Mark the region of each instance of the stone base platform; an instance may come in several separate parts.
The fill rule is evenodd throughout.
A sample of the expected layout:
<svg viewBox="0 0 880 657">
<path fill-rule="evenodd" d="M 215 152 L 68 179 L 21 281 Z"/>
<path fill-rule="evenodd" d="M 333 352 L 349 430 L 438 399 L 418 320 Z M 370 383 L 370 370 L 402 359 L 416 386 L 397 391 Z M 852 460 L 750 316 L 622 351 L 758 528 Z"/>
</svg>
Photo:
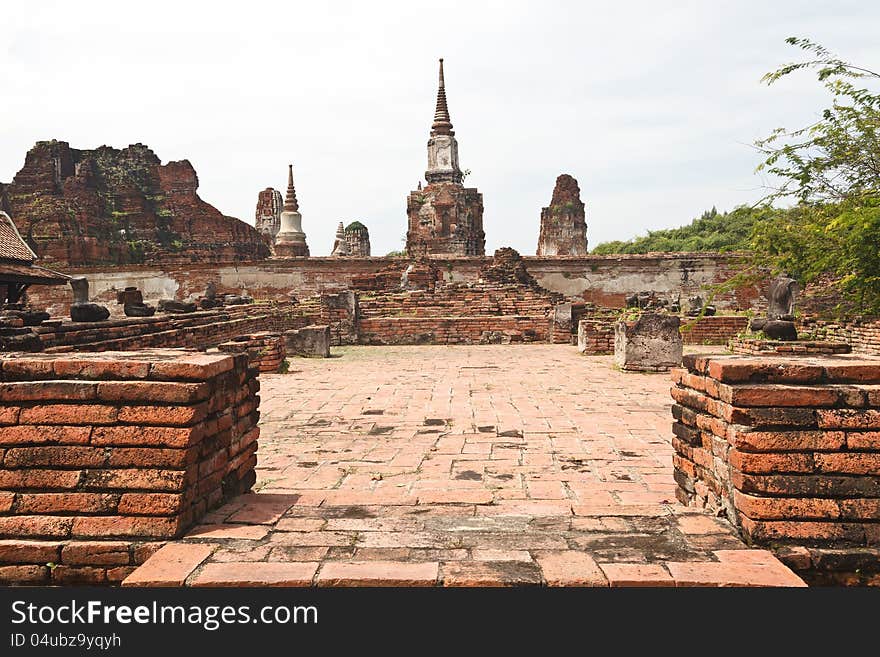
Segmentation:
<svg viewBox="0 0 880 657">
<path fill-rule="evenodd" d="M 580 358 L 570 345 L 489 346 L 342 347 L 338 359 L 297 361 L 295 375 L 262 375 L 262 414 L 257 493 L 241 496 L 206 517 L 182 539 L 163 547 L 125 581 L 126 586 L 166 585 L 173 586 L 804 586 L 802 581 L 768 551 L 748 549 L 725 520 L 674 503 L 668 374 L 645 374 L 634 387 L 631 376 L 613 369 L 611 357 Z"/>
</svg>

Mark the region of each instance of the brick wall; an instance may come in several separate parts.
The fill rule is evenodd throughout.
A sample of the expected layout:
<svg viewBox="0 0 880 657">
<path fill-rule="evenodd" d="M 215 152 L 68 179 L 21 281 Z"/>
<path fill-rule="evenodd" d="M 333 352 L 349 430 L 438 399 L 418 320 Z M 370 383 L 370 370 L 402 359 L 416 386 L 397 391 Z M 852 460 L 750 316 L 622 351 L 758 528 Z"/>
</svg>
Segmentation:
<svg viewBox="0 0 880 657">
<path fill-rule="evenodd" d="M 362 318 L 360 322 L 360 343 L 370 345 L 437 344 L 487 344 L 521 342 L 548 342 L 550 331 L 550 323 L 548 318 L 508 316 L 488 316 L 484 317 L 396 317 Z"/>
<path fill-rule="evenodd" d="M 315 316 L 309 315 L 309 307 L 302 308 L 289 303 L 261 303 L 183 314 L 160 314 L 152 317 L 115 319 L 99 322 L 73 322 L 65 320 L 52 320 L 32 329 L 38 338 L 35 350 L 56 353 L 76 351 L 126 351 L 146 348 L 180 347 L 202 349 L 215 346 L 239 335 L 265 330 L 279 332 L 304 326 L 314 322 Z M 33 350 L 18 345 L 11 340 L 5 341 L 0 336 L 0 351 Z"/>
<path fill-rule="evenodd" d="M 728 344 L 728 349 L 736 354 L 751 355 L 828 355 L 851 353 L 851 346 L 843 342 L 809 341 L 805 340 L 791 341 L 781 341 L 750 338 L 733 337 Z"/>
<path fill-rule="evenodd" d="M 682 318 L 681 334 L 684 344 L 703 345 L 724 345 L 731 339 L 748 328 L 749 319 L 745 316 L 728 315 L 730 316 L 717 315 L 695 318 Z"/>
<path fill-rule="evenodd" d="M 437 286 L 434 292 L 422 290 L 385 293 L 361 293 L 359 303 L 358 339 L 360 344 L 381 345 L 404 344 L 483 344 L 521 342 L 548 342 L 554 338 L 551 316 L 554 304 L 562 300 L 556 295 L 520 284 L 481 283 L 477 284 L 453 284 Z M 570 338 L 567 334 L 558 336 L 559 341 L 569 342 Z"/>
<path fill-rule="evenodd" d="M 179 536 L 209 509 L 250 488 L 255 480 L 259 396 L 256 370 L 248 367 L 246 356 L 209 355 L 175 350 L 157 350 L 134 353 L 112 352 L 71 356 L 38 354 L 32 356 L 0 358 L 0 530 L 0 583 L 118 583 L 166 540 Z"/>
<path fill-rule="evenodd" d="M 585 355 L 605 355 L 614 353 L 615 331 L 615 319 L 607 318 L 585 318 L 580 320 L 578 327 L 578 350 Z"/>
<path fill-rule="evenodd" d="M 680 330 L 684 344 L 713 345 L 722 345 L 727 343 L 730 339 L 746 329 L 748 325 L 748 318 L 744 316 L 711 316 L 698 318 L 682 318 L 682 326 Z M 578 326 L 579 338 L 578 344 L 580 352 L 586 355 L 606 355 L 614 352 L 614 328 L 618 318 L 618 312 L 583 318 Z"/>
<path fill-rule="evenodd" d="M 843 342 L 851 346 L 854 352 L 867 354 L 880 355 L 880 319 L 872 319 L 846 322 L 832 322 L 817 320 L 809 320 L 803 323 L 800 329 L 818 340 Z"/>
<path fill-rule="evenodd" d="M 184 299 L 203 294 L 208 281 L 216 282 L 219 293 L 246 293 L 258 299 L 283 301 L 291 291 L 301 299 L 311 295 L 348 289 L 357 277 L 374 274 L 401 261 L 393 258 L 313 257 L 302 259 L 277 259 L 231 265 L 200 264 L 149 266 L 67 268 L 64 273 L 88 276 L 94 302 L 115 302 L 115 292 L 131 285 L 141 289 L 147 302 L 154 303 L 160 298 Z M 692 253 L 656 253 L 574 257 L 559 256 L 549 257 L 523 256 L 526 268 L 545 289 L 602 306 L 622 307 L 626 296 L 641 291 L 653 291 L 669 300 L 705 294 L 704 287 L 722 283 L 736 273 L 742 260 L 738 254 Z M 431 258 L 445 282 L 476 283 L 482 270 L 493 261 L 491 257 Z M 767 304 L 760 290 L 753 285 L 715 295 L 712 302 L 720 309 L 759 310 Z M 70 289 L 65 286 L 33 286 L 28 292 L 36 307 L 48 307 L 51 312 L 64 314 L 71 301 Z"/>
<path fill-rule="evenodd" d="M 256 368 L 262 373 L 277 373 L 286 355 L 285 341 L 280 333 L 259 332 L 238 336 L 230 341 L 222 343 L 218 346 L 219 352 L 233 354 L 247 354 L 249 365 Z"/>
<path fill-rule="evenodd" d="M 814 583 L 880 583 L 880 423 L 880 360 L 841 356 L 801 358 L 795 357 L 685 356 L 684 367 L 673 371 L 674 469 L 678 499 L 686 504 L 704 507 L 726 514 L 750 544 L 770 547 L 795 570 Z"/>
</svg>

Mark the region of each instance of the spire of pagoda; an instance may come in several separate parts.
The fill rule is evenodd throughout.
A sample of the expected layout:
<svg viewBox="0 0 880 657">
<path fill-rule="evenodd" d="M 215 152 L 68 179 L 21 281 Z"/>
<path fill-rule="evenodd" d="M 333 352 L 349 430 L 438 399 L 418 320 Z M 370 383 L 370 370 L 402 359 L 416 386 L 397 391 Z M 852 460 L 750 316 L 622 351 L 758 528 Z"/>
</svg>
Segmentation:
<svg viewBox="0 0 880 657">
<path fill-rule="evenodd" d="M 442 135 L 454 135 L 446 98 L 443 62 L 443 58 L 439 59 L 439 83 L 434 120 L 431 130 L 431 136 Z"/>
<path fill-rule="evenodd" d="M 293 179 L 292 164 L 289 164 L 288 184 L 286 192 L 283 210 L 290 212 L 298 212 L 298 206 Z"/>
</svg>

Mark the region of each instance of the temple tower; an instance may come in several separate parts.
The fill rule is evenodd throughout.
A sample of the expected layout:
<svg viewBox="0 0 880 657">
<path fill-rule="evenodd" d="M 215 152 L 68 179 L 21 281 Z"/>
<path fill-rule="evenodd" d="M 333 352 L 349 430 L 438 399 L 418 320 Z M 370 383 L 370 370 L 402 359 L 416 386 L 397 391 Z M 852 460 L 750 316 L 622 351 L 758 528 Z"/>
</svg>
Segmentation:
<svg viewBox="0 0 880 657">
<path fill-rule="evenodd" d="M 306 241 L 306 236 L 302 229 L 302 217 L 299 211 L 293 180 L 292 165 L 289 165 L 288 184 L 283 207 L 280 217 L 280 228 L 275 241 L 275 255 L 282 257 L 309 257 L 309 251 Z"/>
<path fill-rule="evenodd" d="M 350 255 L 347 241 L 345 235 L 344 223 L 340 221 L 337 228 L 333 247 L 331 251 L 331 256 L 345 256 Z"/>
<path fill-rule="evenodd" d="M 550 205 L 541 210 L 540 230 L 537 251 L 537 256 L 584 256 L 588 254 L 587 228 L 585 220 L 585 206 L 580 197 L 578 181 L 568 174 L 562 174 L 557 178 Z"/>
<path fill-rule="evenodd" d="M 350 255 L 360 257 L 369 257 L 371 254 L 371 248 L 368 228 L 362 223 L 358 221 L 353 221 L 345 229 L 345 235 L 348 245 Z"/>
<path fill-rule="evenodd" d="M 273 243 L 276 236 L 280 229 L 280 219 L 283 203 L 283 199 L 281 193 L 273 188 L 269 187 L 259 193 L 258 198 L 255 215 L 255 228 L 263 234 L 269 237 Z"/>
<path fill-rule="evenodd" d="M 443 59 L 440 59 L 438 92 L 434 118 L 427 146 L 428 156 L 428 167 L 425 174 L 427 186 L 410 193 L 407 204 L 408 223 L 407 240 L 407 251 L 410 256 L 437 255 L 469 256 L 485 254 L 485 237 L 482 220 L 483 207 L 482 196 L 476 188 L 464 188 L 463 183 L 464 175 L 460 168 L 458 146 L 448 108 L 445 86 Z"/>
</svg>

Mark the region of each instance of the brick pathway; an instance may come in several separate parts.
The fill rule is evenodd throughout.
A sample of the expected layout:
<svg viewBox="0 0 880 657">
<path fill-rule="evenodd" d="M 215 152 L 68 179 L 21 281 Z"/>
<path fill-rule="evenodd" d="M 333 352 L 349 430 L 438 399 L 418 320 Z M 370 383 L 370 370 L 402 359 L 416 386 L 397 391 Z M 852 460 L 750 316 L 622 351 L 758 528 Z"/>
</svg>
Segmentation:
<svg viewBox="0 0 880 657">
<path fill-rule="evenodd" d="M 262 413 L 257 492 L 240 497 L 210 515 L 183 540 L 165 546 L 127 580 L 125 585 L 271 585 L 282 586 L 395 585 L 498 586 L 736 585 L 797 586 L 803 582 L 765 550 L 748 550 L 725 522 L 675 503 L 673 494 L 669 375 L 617 372 L 608 357 L 581 357 L 573 347 L 561 345 L 505 346 L 344 348 L 329 360 L 292 359 L 289 375 L 262 375 Z"/>
</svg>

